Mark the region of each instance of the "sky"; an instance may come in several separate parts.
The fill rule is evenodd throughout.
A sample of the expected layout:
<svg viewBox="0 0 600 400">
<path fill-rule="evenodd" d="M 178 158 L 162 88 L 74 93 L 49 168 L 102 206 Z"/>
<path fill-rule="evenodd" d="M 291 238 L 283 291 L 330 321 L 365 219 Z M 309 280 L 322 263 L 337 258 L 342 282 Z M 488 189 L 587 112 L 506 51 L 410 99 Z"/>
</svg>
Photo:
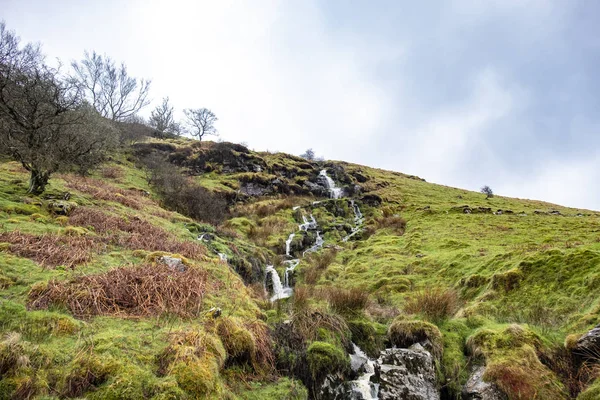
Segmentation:
<svg viewBox="0 0 600 400">
<path fill-rule="evenodd" d="M 270 0 L 158 1 L 0 0 L 0 18 L 25 41 L 41 42 L 48 58 L 58 58 L 65 64 L 82 58 L 84 50 L 94 50 L 126 64 L 131 75 L 152 79 L 151 96 L 155 105 L 167 95 L 181 118 L 183 108 L 209 107 L 219 118 L 217 125 L 222 140 L 243 143 L 256 150 L 281 151 L 298 155 L 310 148 L 327 159 L 342 160 L 417 175 L 431 182 L 473 190 L 488 184 L 498 195 L 543 200 L 569 206 L 600 210 L 600 73 L 600 29 L 597 25 L 600 2 L 577 0 L 450 0 L 442 1 L 382 0 Z"/>
</svg>

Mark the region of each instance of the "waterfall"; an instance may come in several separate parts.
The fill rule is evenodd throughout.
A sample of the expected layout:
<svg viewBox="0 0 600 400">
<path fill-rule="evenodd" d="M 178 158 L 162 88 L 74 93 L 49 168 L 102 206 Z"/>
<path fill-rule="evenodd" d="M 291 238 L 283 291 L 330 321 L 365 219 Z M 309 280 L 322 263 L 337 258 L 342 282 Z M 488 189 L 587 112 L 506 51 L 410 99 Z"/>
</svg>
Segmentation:
<svg viewBox="0 0 600 400">
<path fill-rule="evenodd" d="M 279 275 L 275 269 L 272 265 L 268 265 L 265 270 L 266 274 L 270 274 L 272 279 L 273 285 L 273 291 L 274 293 L 271 299 L 272 302 L 280 299 L 287 298 L 291 296 L 292 292 L 290 288 L 284 288 L 281 282 Z"/>
<path fill-rule="evenodd" d="M 310 248 L 303 252 L 303 256 L 307 253 L 314 252 L 321 248 L 323 246 L 324 242 L 323 238 L 320 236 L 320 232 L 318 230 L 316 234 L 317 236 L 315 242 L 315 244 Z"/>
<path fill-rule="evenodd" d="M 327 175 L 327 171 L 324 169 L 320 171 L 320 176 L 322 176 L 325 178 L 327 189 L 329 190 L 331 198 L 336 199 L 340 198 L 342 193 L 342 189 L 336 186 L 335 183 L 332 178 Z"/>
<path fill-rule="evenodd" d="M 200 234 L 197 238 L 197 240 L 202 241 L 204 240 L 204 236 L 208 233 L 204 233 Z"/>
<path fill-rule="evenodd" d="M 290 249 L 291 243 L 295 235 L 295 233 L 291 233 L 286 241 L 286 256 L 290 257 Z"/>
<path fill-rule="evenodd" d="M 310 222 L 305 215 L 302 215 L 303 223 L 299 225 L 299 230 L 302 231 L 306 231 L 309 229 L 316 229 L 317 227 L 317 223 L 313 215 L 311 213 L 310 218 Z"/>
<path fill-rule="evenodd" d="M 360 393 L 362 399 L 369 400 L 374 400 L 378 398 L 379 385 L 374 383 L 370 382 L 370 378 L 374 375 L 374 363 L 356 344 L 352 343 L 354 354 L 351 355 L 351 361 L 361 363 L 366 360 L 364 364 L 365 369 L 365 373 L 360 376 L 355 380 L 350 382 L 353 392 Z"/>
<path fill-rule="evenodd" d="M 354 212 L 355 216 L 354 218 L 355 226 L 352 228 L 351 233 L 342 239 L 343 242 L 346 242 L 352 237 L 362 230 L 363 216 L 358 206 L 355 202 L 354 200 L 350 200 L 350 204 Z"/>
<path fill-rule="evenodd" d="M 291 292 L 294 290 L 290 287 L 289 276 L 290 272 L 293 272 L 294 270 L 298 265 L 300 261 L 299 259 L 292 259 L 294 260 L 289 260 L 284 262 L 284 264 L 288 264 L 287 265 L 284 276 L 284 290 L 287 289 Z"/>
<path fill-rule="evenodd" d="M 221 261 L 227 262 L 228 258 L 227 260 L 227 255 L 223 253 L 217 253 Z"/>
</svg>

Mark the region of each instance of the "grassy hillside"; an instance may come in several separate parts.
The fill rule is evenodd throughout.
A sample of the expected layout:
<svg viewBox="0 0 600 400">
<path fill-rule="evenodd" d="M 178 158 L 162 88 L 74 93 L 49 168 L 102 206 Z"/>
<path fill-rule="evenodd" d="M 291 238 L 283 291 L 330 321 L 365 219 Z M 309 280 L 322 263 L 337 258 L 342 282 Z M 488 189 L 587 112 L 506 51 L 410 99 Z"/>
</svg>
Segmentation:
<svg viewBox="0 0 600 400">
<path fill-rule="evenodd" d="M 595 378 L 594 370 L 580 374 L 568 353 L 570 343 L 600 322 L 597 291 L 600 286 L 600 213 L 498 196 L 486 200 L 483 194 L 427 183 L 417 177 L 340 162 L 312 162 L 288 155 L 250 152 L 242 146 L 152 139 L 123 152 L 85 178 L 70 174 L 53 176 L 48 191 L 39 197 L 26 196 L 27 174 L 14 161 L 0 163 L 0 398 L 158 398 L 301 399 L 314 391 L 310 384 L 327 373 L 347 370 L 346 348 L 352 340 L 371 354 L 407 335 L 426 332 L 440 349 L 439 373 L 443 396 L 458 399 L 472 364 L 487 364 L 486 379 L 496 382 L 513 399 L 573 398 Z M 230 207 L 225 219 L 216 226 L 167 210 L 138 161 L 150 154 L 159 154 L 198 184 L 226 199 Z M 292 276 L 296 290 L 293 297 L 272 303 L 264 289 L 264 267 L 272 263 L 283 278 L 286 240 L 307 214 L 313 214 L 323 232 L 324 248 L 303 258 Z M 347 199 L 333 200 L 311 186 L 323 167 L 355 199 L 365 217 L 362 231 L 346 242 L 341 239 L 352 231 L 354 215 Z M 296 234 L 292 243 L 292 252 L 299 257 L 315 234 Z M 180 271 L 171 269 L 160 261 L 164 255 L 184 260 Z M 196 240 L 201 233 L 209 234 L 210 240 Z"/>
</svg>

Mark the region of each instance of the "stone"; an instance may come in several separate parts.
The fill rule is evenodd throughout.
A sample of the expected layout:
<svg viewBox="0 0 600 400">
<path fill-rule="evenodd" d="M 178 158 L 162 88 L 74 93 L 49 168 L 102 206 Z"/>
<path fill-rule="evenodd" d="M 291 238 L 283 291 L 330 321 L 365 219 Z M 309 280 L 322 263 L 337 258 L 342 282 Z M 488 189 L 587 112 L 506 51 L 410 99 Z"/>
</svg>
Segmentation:
<svg viewBox="0 0 600 400">
<path fill-rule="evenodd" d="M 379 384 L 379 393 L 378 398 L 382 400 L 402 399 L 411 400 L 440 400 L 440 394 L 437 387 L 436 374 L 433 357 L 420 344 L 416 344 L 407 349 L 401 348 L 392 348 L 382 351 L 380 356 L 375 365 L 375 378 Z"/>
<path fill-rule="evenodd" d="M 61 200 L 56 200 L 47 202 L 47 208 L 50 213 L 57 215 L 67 216 L 77 207 L 77 203 Z"/>
<path fill-rule="evenodd" d="M 462 391 L 462 399 L 467 400 L 507 400 L 508 398 L 499 388 L 498 386 L 493 383 L 486 382 L 482 379 L 485 372 L 485 366 L 476 366 L 473 370 Z"/>
<path fill-rule="evenodd" d="M 182 259 L 174 257 L 166 256 L 162 256 L 157 260 L 161 263 L 167 265 L 168 268 L 174 271 L 181 272 L 185 272 L 187 268 L 183 262 Z"/>
<path fill-rule="evenodd" d="M 592 359 L 597 360 L 598 356 L 600 353 L 600 324 L 599 324 L 578 339 L 573 349 L 573 353 L 579 358 L 584 359 Z"/>
</svg>

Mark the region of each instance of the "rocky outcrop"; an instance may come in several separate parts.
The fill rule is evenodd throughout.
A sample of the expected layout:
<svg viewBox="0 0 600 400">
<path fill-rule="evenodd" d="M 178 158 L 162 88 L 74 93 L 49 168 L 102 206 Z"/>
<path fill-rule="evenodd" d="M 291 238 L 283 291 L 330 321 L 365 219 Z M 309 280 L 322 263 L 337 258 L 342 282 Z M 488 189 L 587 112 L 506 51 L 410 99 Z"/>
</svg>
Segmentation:
<svg viewBox="0 0 600 400">
<path fill-rule="evenodd" d="M 469 378 L 462 391 L 462 398 L 465 400 L 507 400 L 508 398 L 494 383 L 486 382 L 482 379 L 485 372 L 485 366 L 476 366 L 473 370 Z"/>
<path fill-rule="evenodd" d="M 437 384 L 433 356 L 419 344 L 415 344 L 408 349 L 394 348 L 383 350 L 375 365 L 375 378 L 379 383 L 379 393 L 378 398 L 382 400 L 402 399 L 411 400 L 439 400 L 440 396 Z"/>
<path fill-rule="evenodd" d="M 73 210 L 77 207 L 77 203 L 67 201 L 59 200 L 55 200 L 47 202 L 47 208 L 50 213 L 56 215 L 66 216 L 70 215 Z"/>
<path fill-rule="evenodd" d="M 168 256 L 161 256 L 158 261 L 163 264 L 164 264 L 170 269 L 177 272 L 185 272 L 187 268 L 183 262 L 181 258 L 179 258 Z"/>
<path fill-rule="evenodd" d="M 589 331 L 578 339 L 573 348 L 573 354 L 580 359 L 597 359 L 599 353 L 600 355 L 600 324 L 594 328 Z"/>
</svg>

